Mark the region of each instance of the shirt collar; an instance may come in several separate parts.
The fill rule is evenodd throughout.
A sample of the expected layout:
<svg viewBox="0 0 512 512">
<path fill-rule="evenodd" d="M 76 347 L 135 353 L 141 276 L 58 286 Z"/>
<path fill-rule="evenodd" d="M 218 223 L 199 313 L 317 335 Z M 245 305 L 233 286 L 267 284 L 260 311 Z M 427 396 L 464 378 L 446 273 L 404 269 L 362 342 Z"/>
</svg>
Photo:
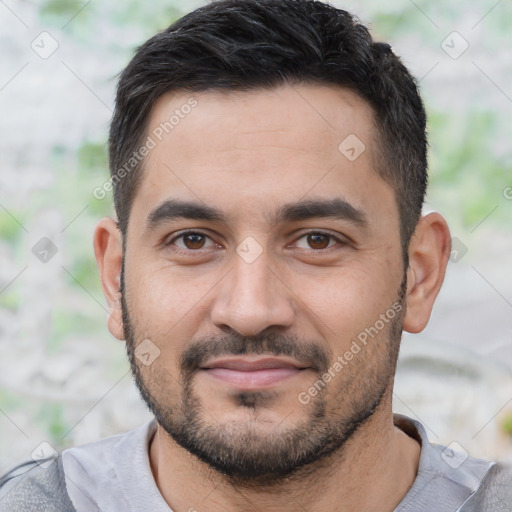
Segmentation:
<svg viewBox="0 0 512 512">
<path fill-rule="evenodd" d="M 495 463 L 471 457 L 464 453 L 457 452 L 448 447 L 430 443 L 424 427 L 420 422 L 400 414 L 393 414 L 394 424 L 408 435 L 421 443 L 421 451 L 417 476 L 411 488 L 394 512 L 416 512 L 420 510 L 431 510 L 435 508 L 436 512 L 456 512 L 472 495 L 478 488 L 489 470 Z"/>
</svg>

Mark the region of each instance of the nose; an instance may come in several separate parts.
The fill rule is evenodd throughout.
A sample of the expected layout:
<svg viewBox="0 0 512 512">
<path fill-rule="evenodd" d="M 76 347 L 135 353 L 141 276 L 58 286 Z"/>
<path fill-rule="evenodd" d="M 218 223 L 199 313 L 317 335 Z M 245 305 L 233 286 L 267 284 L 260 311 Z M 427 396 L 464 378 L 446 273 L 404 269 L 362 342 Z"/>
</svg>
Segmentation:
<svg viewBox="0 0 512 512">
<path fill-rule="evenodd" d="M 256 336 L 266 329 L 290 327 L 294 323 L 295 313 L 293 305 L 293 295 L 280 277 L 278 272 L 270 268 L 264 253 L 257 260 L 249 263 L 237 255 L 234 256 L 233 268 L 219 284 L 218 292 L 211 310 L 211 317 L 213 324 L 224 331 L 233 329 L 243 336 Z"/>
</svg>

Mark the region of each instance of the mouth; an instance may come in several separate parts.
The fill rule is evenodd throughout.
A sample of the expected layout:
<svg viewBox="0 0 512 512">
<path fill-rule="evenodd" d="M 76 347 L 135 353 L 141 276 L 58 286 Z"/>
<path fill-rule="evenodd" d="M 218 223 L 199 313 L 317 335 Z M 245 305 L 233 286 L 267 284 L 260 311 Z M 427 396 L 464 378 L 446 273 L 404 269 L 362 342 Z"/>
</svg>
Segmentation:
<svg viewBox="0 0 512 512">
<path fill-rule="evenodd" d="M 246 390 L 267 388 L 299 375 L 311 368 L 301 364 L 295 360 L 287 358 L 261 357 L 232 357 L 210 361 L 199 369 L 213 379 Z"/>
</svg>

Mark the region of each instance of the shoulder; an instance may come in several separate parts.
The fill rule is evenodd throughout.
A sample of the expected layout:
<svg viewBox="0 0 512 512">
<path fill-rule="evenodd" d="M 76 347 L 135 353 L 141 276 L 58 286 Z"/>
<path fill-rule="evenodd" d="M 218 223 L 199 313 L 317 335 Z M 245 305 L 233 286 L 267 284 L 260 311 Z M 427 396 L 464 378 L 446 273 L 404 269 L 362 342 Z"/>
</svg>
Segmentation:
<svg viewBox="0 0 512 512">
<path fill-rule="evenodd" d="M 31 460 L 17 466 L 0 477 L 0 510 L 12 512 L 75 512 L 67 492 L 62 464 L 62 458 L 58 457 L 43 459 L 36 462 Z"/>
<path fill-rule="evenodd" d="M 512 465 L 503 463 L 496 463 L 490 469 L 478 488 L 472 496 L 467 500 L 466 504 L 461 507 L 460 512 L 510 512 L 512 509 Z"/>
<path fill-rule="evenodd" d="M 95 510 L 129 510 L 129 505 L 125 503 L 123 486 L 137 488 L 141 474 L 148 479 L 152 476 L 147 459 L 148 440 L 156 431 L 156 422 L 152 420 L 137 429 L 107 437 L 94 442 L 64 450 L 61 455 L 42 459 L 35 461 L 31 460 L 20 464 L 0 477 L 0 512 L 73 512 L 77 509 L 90 511 Z M 107 502 L 109 506 L 101 506 Z"/>
</svg>

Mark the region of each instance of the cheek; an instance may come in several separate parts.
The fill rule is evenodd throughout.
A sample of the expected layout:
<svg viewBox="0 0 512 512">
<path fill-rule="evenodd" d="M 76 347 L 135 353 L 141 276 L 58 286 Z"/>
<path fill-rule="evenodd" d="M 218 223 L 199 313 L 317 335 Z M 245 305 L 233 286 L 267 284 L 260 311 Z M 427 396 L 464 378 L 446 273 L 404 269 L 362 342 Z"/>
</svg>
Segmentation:
<svg viewBox="0 0 512 512">
<path fill-rule="evenodd" d="M 204 285 L 201 285 L 201 280 L 196 277 L 180 275 L 175 269 L 168 265 L 154 265 L 141 263 L 132 267 L 127 274 L 127 290 L 129 294 L 130 304 L 140 323 L 145 322 L 170 327 L 178 322 L 183 317 L 194 310 L 194 307 L 200 303 L 201 295 L 205 294 Z"/>
<path fill-rule="evenodd" d="M 294 289 L 300 288 L 299 295 L 303 304 L 303 312 L 329 342 L 334 352 L 342 352 L 362 332 L 376 323 L 379 319 L 381 314 L 385 314 L 397 298 L 398 282 L 391 282 L 389 271 L 373 272 L 367 268 L 352 268 L 331 271 L 328 276 L 317 276 L 313 279 L 303 277 Z"/>
<path fill-rule="evenodd" d="M 216 279 L 209 285 L 210 278 L 205 276 L 179 275 L 176 269 L 161 265 L 157 268 L 141 264 L 127 268 L 126 297 L 137 345 L 143 340 L 148 339 L 157 346 L 160 352 L 157 366 L 166 368 L 174 375 L 177 371 L 179 355 L 197 334 L 200 325 L 208 315 L 209 290 L 214 286 Z"/>
</svg>

